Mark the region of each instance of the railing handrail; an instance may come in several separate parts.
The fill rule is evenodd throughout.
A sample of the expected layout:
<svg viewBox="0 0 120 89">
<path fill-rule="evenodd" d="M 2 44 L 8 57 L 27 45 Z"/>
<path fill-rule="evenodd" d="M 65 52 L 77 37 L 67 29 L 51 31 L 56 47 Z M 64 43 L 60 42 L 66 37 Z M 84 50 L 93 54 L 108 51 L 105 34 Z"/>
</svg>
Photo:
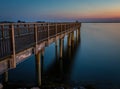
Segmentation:
<svg viewBox="0 0 120 89">
<path fill-rule="evenodd" d="M 12 49 L 12 45 L 13 45 L 12 43 L 16 43 L 18 44 L 14 44 L 16 48 L 16 52 L 21 49 L 25 47 L 20 47 L 23 46 L 28 46 L 29 48 L 29 45 L 34 44 L 36 42 L 35 37 L 38 37 L 36 38 L 39 43 L 42 40 L 47 38 L 48 39 L 59 34 L 61 34 L 68 31 L 73 31 L 74 29 L 79 27 L 80 25 L 80 23 L 76 22 L 67 22 L 59 23 L 51 22 L 49 23 L 4 23 L 6 24 L 2 23 L 2 25 L 0 22 L 0 51 L 3 51 L 3 53 L 0 53 L 0 59 L 2 54 L 3 55 L 7 53 L 8 53 L 7 55 L 13 52 Z M 21 41 L 25 41 L 27 43 L 25 43 Z M 23 44 L 19 46 L 20 43 L 21 43 Z M 12 34 L 11 34 L 11 30 L 12 32 L 14 34 Z M 15 40 L 15 42 L 12 41 L 14 40 L 15 38 Z M 12 35 L 14 35 L 14 37 L 12 36 Z M 10 50 L 9 51 L 9 52 L 6 51 Z M 14 38 L 13 40 L 12 38 L 13 38 Z M 35 30 L 36 29 L 38 30 Z"/>
<path fill-rule="evenodd" d="M 38 25 L 43 24 L 70 24 L 74 23 L 72 24 L 78 23 L 80 22 L 41 22 L 43 23 L 35 22 L 29 22 L 23 23 L 19 23 L 15 22 L 17 23 L 0 23 L 0 25 L 11 25 L 11 24 L 15 25 L 19 25 L 30 24 L 30 25 L 33 24 L 40 24 Z"/>
</svg>

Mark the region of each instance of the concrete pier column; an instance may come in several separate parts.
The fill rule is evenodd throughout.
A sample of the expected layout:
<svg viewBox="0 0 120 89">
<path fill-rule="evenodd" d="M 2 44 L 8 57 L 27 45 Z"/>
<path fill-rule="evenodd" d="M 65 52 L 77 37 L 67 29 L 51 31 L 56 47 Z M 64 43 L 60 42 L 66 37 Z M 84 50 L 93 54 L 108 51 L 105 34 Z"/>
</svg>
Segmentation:
<svg viewBox="0 0 120 89">
<path fill-rule="evenodd" d="M 60 50 L 60 58 L 64 57 L 63 56 L 63 39 L 60 39 L 60 48 L 59 46 Z"/>
<path fill-rule="evenodd" d="M 71 33 L 68 34 L 68 40 L 67 38 L 69 48 L 71 45 Z"/>
<path fill-rule="evenodd" d="M 36 59 L 36 70 L 37 80 L 38 86 L 41 86 L 41 52 L 39 52 L 35 55 L 36 57 L 35 61 Z"/>
</svg>

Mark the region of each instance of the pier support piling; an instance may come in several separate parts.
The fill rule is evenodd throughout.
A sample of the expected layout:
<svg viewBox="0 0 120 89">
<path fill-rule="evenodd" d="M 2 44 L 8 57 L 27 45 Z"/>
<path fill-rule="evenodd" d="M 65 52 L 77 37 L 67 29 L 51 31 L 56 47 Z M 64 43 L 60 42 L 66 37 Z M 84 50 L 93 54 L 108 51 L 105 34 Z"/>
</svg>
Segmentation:
<svg viewBox="0 0 120 89">
<path fill-rule="evenodd" d="M 10 61 L 10 68 L 16 68 L 16 58 L 15 53 L 16 55 L 15 48 L 15 40 L 14 29 L 14 25 L 13 24 L 9 26 L 11 30 L 10 31 L 11 43 L 12 48 L 11 46 L 12 49 L 12 53 L 13 52 L 11 56 L 12 57 Z"/>
<path fill-rule="evenodd" d="M 80 40 L 80 28 L 78 28 L 78 37 Z"/>
<path fill-rule="evenodd" d="M 74 30 L 72 33 L 72 37 L 71 42 L 73 49 L 74 47 Z"/>
<path fill-rule="evenodd" d="M 74 41 L 74 30 L 72 33 L 72 39 L 71 39 L 73 43 Z"/>
<path fill-rule="evenodd" d="M 41 86 L 41 52 L 38 52 L 36 55 L 36 70 L 37 80 L 38 86 Z"/>
<path fill-rule="evenodd" d="M 76 31 L 76 41 L 78 41 L 78 28 Z"/>
<path fill-rule="evenodd" d="M 68 42 L 68 45 L 70 48 L 71 44 L 71 33 L 68 34 L 68 40 L 67 38 Z"/>
<path fill-rule="evenodd" d="M 3 82 L 6 83 L 8 82 L 8 71 L 7 71 L 3 73 Z"/>
<path fill-rule="evenodd" d="M 63 56 L 63 39 L 60 39 L 60 58 L 64 57 Z"/>
<path fill-rule="evenodd" d="M 41 56 L 44 57 L 45 48 L 42 48 L 41 52 Z"/>
<path fill-rule="evenodd" d="M 58 42 L 56 40 L 55 42 L 55 46 L 58 46 Z"/>
</svg>

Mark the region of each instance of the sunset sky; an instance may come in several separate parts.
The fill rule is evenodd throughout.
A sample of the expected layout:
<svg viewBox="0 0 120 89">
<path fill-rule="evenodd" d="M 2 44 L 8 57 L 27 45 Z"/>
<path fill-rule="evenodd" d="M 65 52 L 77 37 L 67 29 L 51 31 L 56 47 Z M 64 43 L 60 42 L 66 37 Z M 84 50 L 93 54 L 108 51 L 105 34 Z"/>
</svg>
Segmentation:
<svg viewBox="0 0 120 89">
<path fill-rule="evenodd" d="M 35 21 L 44 20 L 49 21 L 54 20 L 52 21 L 72 20 L 77 20 L 83 18 L 87 19 L 88 18 L 120 18 L 120 0 L 0 0 L 0 21 L 7 20 L 12 21 L 16 21 L 20 19 L 21 20 L 31 21 Z"/>
</svg>

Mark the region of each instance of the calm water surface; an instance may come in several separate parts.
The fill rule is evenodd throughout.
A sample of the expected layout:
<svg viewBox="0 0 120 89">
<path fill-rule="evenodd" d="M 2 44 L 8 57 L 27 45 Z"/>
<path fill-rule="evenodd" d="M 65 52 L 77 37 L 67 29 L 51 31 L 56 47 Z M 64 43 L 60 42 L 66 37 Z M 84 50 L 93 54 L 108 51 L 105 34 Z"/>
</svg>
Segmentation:
<svg viewBox="0 0 120 89">
<path fill-rule="evenodd" d="M 57 51 L 54 43 L 52 44 L 48 47 L 46 47 L 45 52 L 44 58 L 42 58 L 41 63 L 42 83 L 43 86 L 55 85 L 60 86 L 69 86 L 73 87 L 82 86 L 88 86 L 93 87 L 96 89 L 120 89 L 120 24 L 118 23 L 83 23 L 81 27 L 81 32 L 80 41 L 76 41 L 76 37 L 75 40 L 74 46 L 70 47 L 67 47 L 67 37 L 65 37 L 64 42 L 64 50 L 63 59 L 59 59 L 59 46 Z M 36 85 L 37 87 L 37 81 L 36 66 L 34 54 L 33 56 L 29 58 L 17 66 L 17 68 L 12 70 L 8 71 L 8 84 L 10 85 L 14 84 L 29 85 Z M 0 76 L 1 81 L 2 80 L 2 76 Z"/>
</svg>

